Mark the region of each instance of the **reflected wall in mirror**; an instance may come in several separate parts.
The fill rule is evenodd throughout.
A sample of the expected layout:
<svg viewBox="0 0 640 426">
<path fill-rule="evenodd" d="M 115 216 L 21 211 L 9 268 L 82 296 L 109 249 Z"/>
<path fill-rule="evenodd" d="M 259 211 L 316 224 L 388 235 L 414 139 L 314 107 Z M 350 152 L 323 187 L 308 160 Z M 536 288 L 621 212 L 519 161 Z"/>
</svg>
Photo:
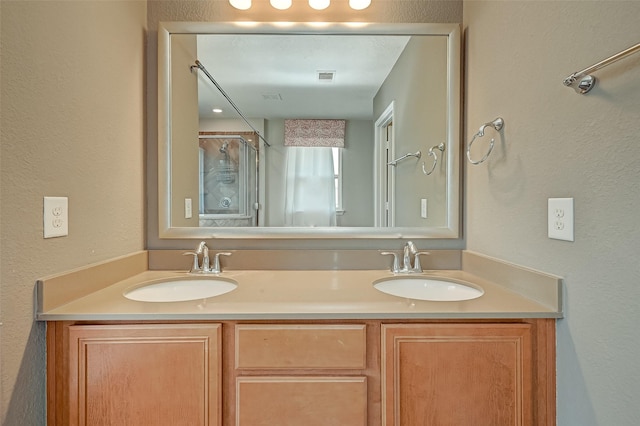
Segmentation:
<svg viewBox="0 0 640 426">
<path fill-rule="evenodd" d="M 319 29 L 299 23 L 285 30 L 273 23 L 242 27 L 239 24 L 183 23 L 164 23 L 159 30 L 159 213 L 161 238 L 254 237 L 296 238 L 398 238 L 455 238 L 459 236 L 460 66 L 460 26 L 451 24 L 370 24 L 354 27 L 347 24 L 332 24 Z M 301 146 L 289 146 L 290 129 L 285 133 L 285 123 L 304 123 L 302 130 L 312 134 L 315 124 L 321 128 Z M 324 143 L 317 135 L 328 135 L 321 127 L 330 120 L 345 123 L 338 145 L 315 146 Z M 206 71 L 194 67 L 197 59 Z"/>
</svg>

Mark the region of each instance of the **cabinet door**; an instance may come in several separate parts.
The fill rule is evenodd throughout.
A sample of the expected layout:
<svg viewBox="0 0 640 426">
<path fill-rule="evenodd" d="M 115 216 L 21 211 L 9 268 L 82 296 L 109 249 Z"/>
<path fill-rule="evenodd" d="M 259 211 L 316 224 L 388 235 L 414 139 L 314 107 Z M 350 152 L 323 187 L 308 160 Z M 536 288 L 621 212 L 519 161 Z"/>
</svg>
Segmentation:
<svg viewBox="0 0 640 426">
<path fill-rule="evenodd" d="M 221 399 L 220 324 L 170 325 L 78 325 L 69 327 L 69 403 L 70 425 L 134 425 L 175 426 L 220 425 Z"/>
<path fill-rule="evenodd" d="M 366 377 L 323 377 L 279 376 L 277 377 L 237 377 L 237 409 L 236 426 L 367 426 L 367 396 Z"/>
<path fill-rule="evenodd" d="M 533 426 L 532 413 L 532 359 L 531 326 L 527 324 L 424 324 L 420 325 L 384 325 L 382 331 L 382 348 L 383 424 L 399 426 L 458 426 L 463 425 L 486 426 Z"/>
</svg>

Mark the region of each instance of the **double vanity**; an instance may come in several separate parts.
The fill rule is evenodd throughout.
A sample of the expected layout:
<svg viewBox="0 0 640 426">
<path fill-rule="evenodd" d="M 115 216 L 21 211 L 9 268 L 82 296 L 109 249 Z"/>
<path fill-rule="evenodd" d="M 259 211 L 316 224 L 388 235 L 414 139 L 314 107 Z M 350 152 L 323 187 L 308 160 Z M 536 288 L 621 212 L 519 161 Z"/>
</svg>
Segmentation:
<svg viewBox="0 0 640 426">
<path fill-rule="evenodd" d="M 426 269 L 421 273 L 391 272 L 378 252 L 360 253 L 362 269 L 261 269 L 260 261 L 246 262 L 257 254 L 238 251 L 226 259 L 221 273 L 188 273 L 188 262 L 179 250 L 140 252 L 37 282 L 38 320 L 47 321 L 49 424 L 260 425 L 399 425 L 430 424 L 550 425 L 555 423 L 555 319 L 561 317 L 560 279 L 469 252 L 452 250 L 433 251 L 427 264 L 445 269 Z M 339 259 L 352 256 L 349 252 L 320 253 L 317 257 Z M 240 264 L 252 265 L 251 269 L 239 269 Z"/>
<path fill-rule="evenodd" d="M 464 250 L 431 250 L 427 258 L 407 244 L 403 254 L 347 247 L 395 247 L 400 240 L 450 239 L 462 248 L 461 233 L 461 30 L 459 24 L 366 24 L 264 23 L 253 25 L 181 22 L 158 25 L 158 151 L 157 207 L 158 235 L 149 235 L 148 246 L 170 246 L 154 239 L 174 239 L 178 248 L 206 238 L 224 248 L 253 247 L 228 253 L 208 253 L 202 243 L 189 259 L 181 250 L 148 250 L 39 280 L 36 291 L 36 320 L 47 322 L 47 425 L 260 426 L 412 426 L 421 425 L 555 426 L 555 319 L 562 317 L 561 279 Z M 328 111 L 300 109 L 320 105 L 317 88 L 305 93 L 302 86 L 281 94 L 285 85 L 275 82 L 266 96 L 291 110 L 278 115 L 274 102 L 262 111 L 245 106 L 266 138 L 255 142 L 256 173 L 232 169 L 215 184 L 243 183 L 244 196 L 222 197 L 224 209 L 238 199 L 239 212 L 223 211 L 220 220 L 252 211 L 252 226 L 202 226 L 199 213 L 215 215 L 211 200 L 201 189 L 200 136 L 226 136 L 246 131 L 238 117 L 227 117 L 224 130 L 209 116 L 212 104 L 198 106 L 199 92 L 212 93 L 211 84 L 203 85 L 192 65 L 200 60 L 216 65 L 216 76 L 226 89 L 252 88 L 239 71 L 254 71 L 260 60 L 245 49 L 259 40 L 274 49 L 261 64 L 261 79 L 268 63 L 277 64 L 278 75 L 284 64 L 301 64 L 321 47 L 328 55 L 322 69 L 334 69 L 333 55 L 340 54 L 338 81 L 322 88 L 337 90 L 326 98 L 367 99 L 365 116 L 355 110 L 340 112 L 344 102 L 328 105 Z M 284 120 L 304 117 L 347 120 L 339 186 L 342 201 L 338 227 L 290 227 L 283 224 L 284 188 L 306 176 L 284 177 Z M 366 75 L 383 69 L 382 58 L 393 60 L 365 97 L 356 92 Z M 361 71 L 343 64 L 343 58 L 360 56 L 366 45 L 376 52 Z M 212 152 L 228 166 L 229 151 L 250 145 L 221 143 Z M 351 74 L 356 77 L 350 90 L 337 83 Z M 400 46 L 393 55 L 381 54 L 383 46 Z M 314 102 L 288 105 L 299 95 Z M 208 60 L 206 46 L 217 45 Z M 300 58 L 283 55 L 300 50 Z"/>
</svg>

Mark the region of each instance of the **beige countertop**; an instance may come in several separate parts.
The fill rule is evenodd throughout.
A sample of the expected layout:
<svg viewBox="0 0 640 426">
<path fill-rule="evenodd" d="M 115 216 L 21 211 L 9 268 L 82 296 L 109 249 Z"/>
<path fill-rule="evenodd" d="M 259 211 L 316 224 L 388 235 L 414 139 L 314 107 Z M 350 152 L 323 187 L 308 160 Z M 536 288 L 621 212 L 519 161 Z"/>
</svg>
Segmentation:
<svg viewBox="0 0 640 426">
<path fill-rule="evenodd" d="M 220 276 L 237 281 L 238 287 L 229 293 L 211 298 L 178 302 L 140 302 L 124 298 L 124 292 L 145 282 L 167 278 L 187 277 L 186 271 L 145 270 L 90 291 L 81 292 L 56 304 L 47 303 L 53 293 L 45 291 L 47 285 L 56 285 L 58 289 L 65 284 L 63 277 L 39 281 L 37 290 L 38 304 L 36 319 L 46 321 L 69 320 L 249 320 L 272 319 L 422 319 L 489 318 L 562 318 L 559 300 L 559 288 L 553 290 L 554 277 L 549 276 L 547 293 L 553 296 L 554 291 L 558 299 L 540 297 L 540 291 L 520 291 L 527 286 L 500 283 L 463 270 L 443 270 L 425 271 L 422 276 L 446 278 L 466 282 L 484 289 L 484 294 L 476 299 L 452 302 L 415 300 L 384 294 L 373 287 L 373 281 L 394 276 L 391 272 L 376 270 L 263 270 L 225 271 Z"/>
</svg>

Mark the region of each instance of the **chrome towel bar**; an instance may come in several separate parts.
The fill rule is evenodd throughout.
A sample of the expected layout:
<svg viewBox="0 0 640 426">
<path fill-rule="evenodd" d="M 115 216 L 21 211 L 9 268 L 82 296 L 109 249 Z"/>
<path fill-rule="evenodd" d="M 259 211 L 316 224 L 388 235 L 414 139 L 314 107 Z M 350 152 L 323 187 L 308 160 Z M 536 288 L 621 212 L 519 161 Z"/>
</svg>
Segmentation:
<svg viewBox="0 0 640 426">
<path fill-rule="evenodd" d="M 392 161 L 387 163 L 387 165 L 394 166 L 396 166 L 398 162 L 399 162 L 410 157 L 415 157 L 418 159 L 422 158 L 421 157 L 421 151 L 418 151 L 414 153 L 408 153 Z"/>
<path fill-rule="evenodd" d="M 580 78 L 578 85 L 576 87 L 576 91 L 582 94 L 589 92 L 594 86 L 596 82 L 596 78 L 590 75 L 589 74 L 636 52 L 640 51 L 640 42 L 614 55 L 580 71 L 575 72 L 564 79 L 564 85 L 570 87 Z"/>
</svg>

